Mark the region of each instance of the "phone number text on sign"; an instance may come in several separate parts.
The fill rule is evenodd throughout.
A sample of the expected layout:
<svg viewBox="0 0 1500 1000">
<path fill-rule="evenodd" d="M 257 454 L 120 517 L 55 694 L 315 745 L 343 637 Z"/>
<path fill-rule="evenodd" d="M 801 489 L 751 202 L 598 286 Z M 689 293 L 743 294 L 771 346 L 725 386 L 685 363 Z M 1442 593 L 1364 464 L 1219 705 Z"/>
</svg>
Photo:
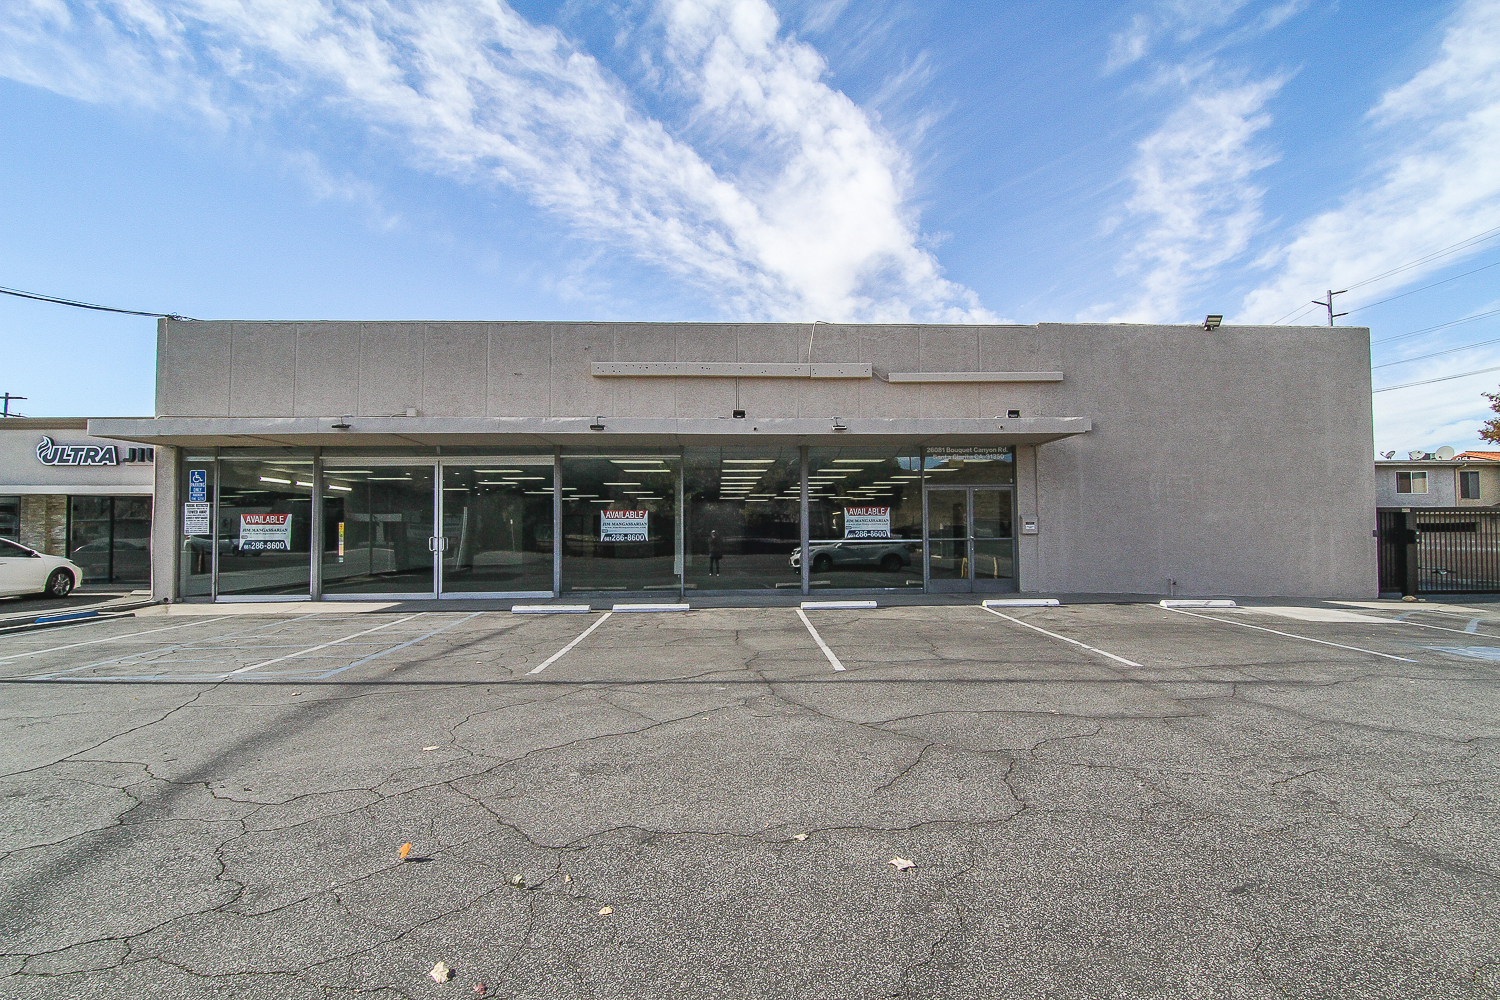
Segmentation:
<svg viewBox="0 0 1500 1000">
<path fill-rule="evenodd" d="M 844 512 L 844 535 L 845 539 L 868 538 L 886 539 L 891 537 L 891 507 L 845 507 Z"/>
<path fill-rule="evenodd" d="M 241 551 L 290 551 L 291 514 L 254 514 L 246 513 L 240 515 L 240 530 L 237 548 Z"/>
<path fill-rule="evenodd" d="M 648 510 L 605 510 L 601 512 L 600 533 L 600 540 L 606 542 L 643 542 L 649 540 L 648 525 Z"/>
</svg>

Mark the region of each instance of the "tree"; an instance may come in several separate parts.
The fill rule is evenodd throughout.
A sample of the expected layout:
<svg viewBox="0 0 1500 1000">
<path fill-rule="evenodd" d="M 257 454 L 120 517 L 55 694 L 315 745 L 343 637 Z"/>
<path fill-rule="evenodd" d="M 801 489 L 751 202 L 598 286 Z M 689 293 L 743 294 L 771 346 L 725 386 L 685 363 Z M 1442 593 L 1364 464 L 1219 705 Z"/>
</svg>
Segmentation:
<svg viewBox="0 0 1500 1000">
<path fill-rule="evenodd" d="M 1479 436 L 1482 440 L 1494 443 L 1500 443 L 1500 416 L 1498 416 L 1485 422 L 1479 432 Z M 1495 393 L 1481 393 L 1484 397 L 1490 401 L 1490 407 L 1496 414 L 1500 414 L 1500 392 Z"/>
</svg>

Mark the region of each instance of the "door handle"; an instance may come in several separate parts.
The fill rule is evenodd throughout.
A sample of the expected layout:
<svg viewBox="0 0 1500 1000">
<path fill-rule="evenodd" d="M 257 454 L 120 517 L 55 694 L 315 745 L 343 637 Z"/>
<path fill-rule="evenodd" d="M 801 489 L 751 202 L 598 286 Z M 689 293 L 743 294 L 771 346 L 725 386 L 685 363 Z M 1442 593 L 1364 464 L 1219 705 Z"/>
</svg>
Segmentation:
<svg viewBox="0 0 1500 1000">
<path fill-rule="evenodd" d="M 447 536 L 438 536 L 438 540 L 440 545 L 440 550 L 444 552 L 448 550 L 448 540 Z"/>
<path fill-rule="evenodd" d="M 430 536 L 428 540 L 428 546 L 429 552 L 435 552 L 437 549 L 437 536 Z"/>
</svg>

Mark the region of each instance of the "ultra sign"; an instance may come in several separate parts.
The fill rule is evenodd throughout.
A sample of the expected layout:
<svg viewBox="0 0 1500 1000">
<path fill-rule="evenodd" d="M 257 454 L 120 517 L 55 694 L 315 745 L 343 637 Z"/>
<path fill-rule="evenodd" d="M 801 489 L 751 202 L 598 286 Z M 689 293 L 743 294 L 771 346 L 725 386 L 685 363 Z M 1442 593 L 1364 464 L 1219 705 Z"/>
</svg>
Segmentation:
<svg viewBox="0 0 1500 1000">
<path fill-rule="evenodd" d="M 36 454 L 39 461 L 48 466 L 118 466 L 117 452 L 114 445 L 57 444 L 48 436 L 43 436 L 36 449 Z"/>
</svg>

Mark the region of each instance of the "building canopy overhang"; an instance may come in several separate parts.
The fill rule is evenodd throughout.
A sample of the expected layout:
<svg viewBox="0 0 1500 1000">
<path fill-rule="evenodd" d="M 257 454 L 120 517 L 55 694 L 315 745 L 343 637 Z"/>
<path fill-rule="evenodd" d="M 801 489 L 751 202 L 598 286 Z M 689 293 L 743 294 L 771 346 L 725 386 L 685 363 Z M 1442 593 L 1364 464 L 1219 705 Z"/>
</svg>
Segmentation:
<svg viewBox="0 0 1500 1000">
<path fill-rule="evenodd" d="M 991 446 L 1044 444 L 1091 431 L 1090 417 L 976 418 L 752 418 L 537 417 L 179 417 L 90 419 L 90 435 L 159 446 L 194 447 L 331 447 L 335 448 L 476 446 L 655 447 L 683 445 L 753 447 L 757 445 L 885 446 Z"/>
</svg>

